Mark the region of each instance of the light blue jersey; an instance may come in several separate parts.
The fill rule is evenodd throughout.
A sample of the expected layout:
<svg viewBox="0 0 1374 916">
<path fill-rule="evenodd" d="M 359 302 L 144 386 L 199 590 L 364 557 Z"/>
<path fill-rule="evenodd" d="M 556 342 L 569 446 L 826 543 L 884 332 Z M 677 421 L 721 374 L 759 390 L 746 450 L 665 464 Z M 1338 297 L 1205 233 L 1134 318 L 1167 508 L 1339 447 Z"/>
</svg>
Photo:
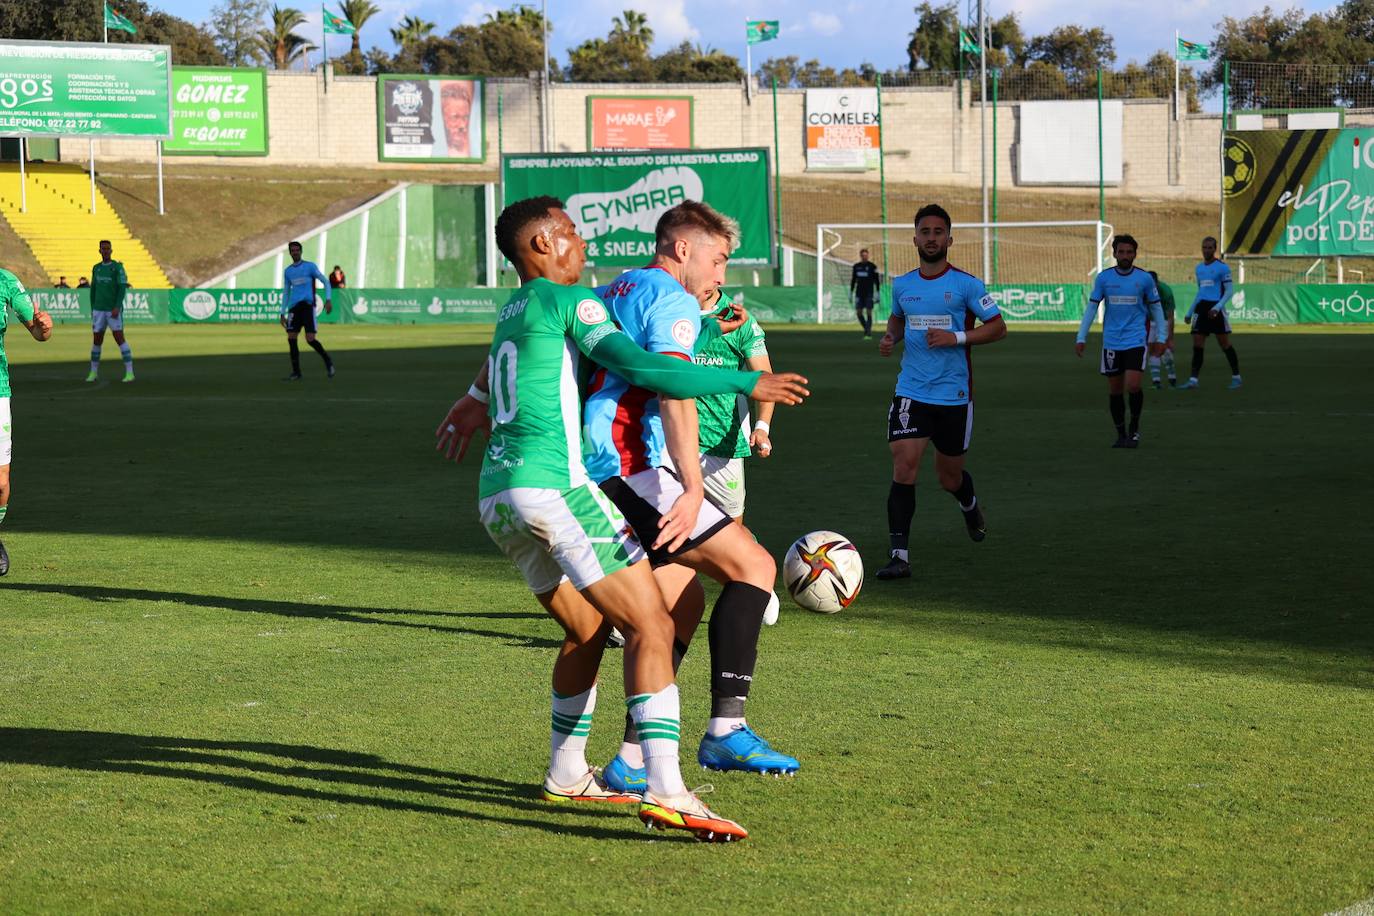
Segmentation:
<svg viewBox="0 0 1374 916">
<path fill-rule="evenodd" d="M 923 277 L 917 269 L 892 280 L 892 316 L 903 320 L 905 345 L 895 395 L 934 405 L 962 405 L 972 400 L 971 355 L 968 346 L 929 347 L 926 342 L 926 330 L 938 329 L 956 332 L 973 330 L 976 319 L 987 322 L 1001 314 L 981 279 L 948 265 L 941 274 L 931 278 Z"/>
<path fill-rule="evenodd" d="M 314 281 L 319 280 L 325 291 L 328 300 L 330 287 L 327 279 L 313 262 L 303 260 L 289 265 L 284 270 L 284 286 L 281 313 L 284 314 L 297 304 L 310 304 L 313 308 L 315 301 L 315 290 Z"/>
<path fill-rule="evenodd" d="M 1210 263 L 1202 262 L 1196 266 L 1195 273 L 1198 289 L 1194 300 L 1183 320 L 1188 320 L 1198 309 L 1200 304 L 1207 303 L 1206 312 L 1214 309 L 1224 312 L 1233 292 L 1232 276 L 1228 265 L 1219 259 Z"/>
<path fill-rule="evenodd" d="M 1126 275 L 1113 266 L 1097 275 L 1077 334 L 1077 342 L 1084 343 L 1095 319 L 1099 304 L 1103 304 L 1103 348 L 1107 350 L 1126 350 L 1145 346 L 1147 342 L 1146 319 L 1150 319 L 1157 330 L 1156 339 L 1158 343 L 1167 340 L 1167 329 L 1157 286 L 1148 272 L 1134 266 Z"/>
<path fill-rule="evenodd" d="M 599 482 L 616 475 L 626 476 L 664 464 L 666 448 L 657 393 L 633 386 L 617 375 L 600 368 L 593 377 L 584 409 L 584 463 L 593 481 Z M 648 352 L 676 355 L 691 362 L 701 327 L 700 303 L 671 275 L 658 267 L 629 270 L 600 291 L 611 317 L 628 336 Z"/>
</svg>

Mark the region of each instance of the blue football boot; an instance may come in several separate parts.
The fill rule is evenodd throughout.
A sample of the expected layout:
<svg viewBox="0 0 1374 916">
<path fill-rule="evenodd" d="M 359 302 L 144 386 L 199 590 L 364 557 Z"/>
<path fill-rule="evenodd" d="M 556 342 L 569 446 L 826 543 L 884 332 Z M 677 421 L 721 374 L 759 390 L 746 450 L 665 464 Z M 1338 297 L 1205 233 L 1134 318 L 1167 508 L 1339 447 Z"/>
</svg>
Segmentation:
<svg viewBox="0 0 1374 916">
<path fill-rule="evenodd" d="M 647 773 L 645 767 L 631 768 L 618 753 L 606 766 L 602 772 L 602 777 L 606 785 L 617 792 L 638 794 L 642 795 L 647 789 Z"/>
<path fill-rule="evenodd" d="M 714 737 L 709 734 L 703 737 L 698 750 L 698 761 L 704 768 L 721 771 L 736 770 L 755 773 L 779 775 L 791 775 L 799 771 L 800 763 L 794 758 L 773 750 L 767 742 L 747 725 L 738 725 L 726 736 Z"/>
</svg>

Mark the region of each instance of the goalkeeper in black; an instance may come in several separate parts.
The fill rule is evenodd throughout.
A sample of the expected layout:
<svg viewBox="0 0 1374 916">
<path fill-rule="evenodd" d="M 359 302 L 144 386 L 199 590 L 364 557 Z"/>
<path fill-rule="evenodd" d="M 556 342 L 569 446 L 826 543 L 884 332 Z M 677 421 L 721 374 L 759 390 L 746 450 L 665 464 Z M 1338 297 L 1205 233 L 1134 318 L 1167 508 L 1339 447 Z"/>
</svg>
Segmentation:
<svg viewBox="0 0 1374 916">
<path fill-rule="evenodd" d="M 852 266 L 850 289 L 850 298 L 863 331 L 864 339 L 871 339 L 872 333 L 873 307 L 881 285 L 881 275 L 876 265 L 869 260 L 869 249 L 861 249 L 859 253 L 860 260 Z"/>
</svg>

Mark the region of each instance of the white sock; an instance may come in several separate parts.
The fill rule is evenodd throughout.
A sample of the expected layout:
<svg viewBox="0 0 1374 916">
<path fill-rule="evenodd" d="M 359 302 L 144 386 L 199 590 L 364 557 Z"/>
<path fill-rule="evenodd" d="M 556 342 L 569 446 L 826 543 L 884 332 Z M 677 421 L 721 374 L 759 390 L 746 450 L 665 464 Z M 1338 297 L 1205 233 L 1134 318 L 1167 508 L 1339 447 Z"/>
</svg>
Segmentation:
<svg viewBox="0 0 1374 916">
<path fill-rule="evenodd" d="M 583 777 L 589 768 L 585 755 L 585 750 L 592 721 L 596 698 L 596 688 L 595 683 L 590 689 L 574 696 L 563 696 L 554 691 L 552 695 L 551 764 L 550 769 L 553 779 L 561 785 L 571 785 Z"/>
<path fill-rule="evenodd" d="M 908 562 L 909 553 L 907 549 L 893 549 L 891 552 L 891 556 L 904 562 Z"/>
<path fill-rule="evenodd" d="M 94 373 L 98 372 L 101 355 L 101 349 L 98 347 L 93 347 L 90 356 L 91 356 L 90 371 Z"/>
<path fill-rule="evenodd" d="M 738 727 L 743 727 L 747 720 L 743 717 L 711 717 L 708 721 L 707 734 L 713 737 L 721 737 L 727 735 Z"/>
<path fill-rule="evenodd" d="M 124 363 L 125 368 L 127 373 L 132 373 L 133 369 L 133 363 L 130 345 L 126 343 L 120 346 L 120 350 Z"/>
<path fill-rule="evenodd" d="M 632 768 L 642 768 L 645 766 L 644 757 L 641 747 L 637 741 L 633 742 L 623 741 L 618 752 L 618 756 L 623 760 L 626 765 Z"/>
<path fill-rule="evenodd" d="M 679 691 L 674 683 L 656 693 L 633 696 L 626 701 L 637 731 L 644 758 L 649 791 L 660 796 L 677 796 L 687 792 L 679 767 L 680 711 Z"/>
</svg>

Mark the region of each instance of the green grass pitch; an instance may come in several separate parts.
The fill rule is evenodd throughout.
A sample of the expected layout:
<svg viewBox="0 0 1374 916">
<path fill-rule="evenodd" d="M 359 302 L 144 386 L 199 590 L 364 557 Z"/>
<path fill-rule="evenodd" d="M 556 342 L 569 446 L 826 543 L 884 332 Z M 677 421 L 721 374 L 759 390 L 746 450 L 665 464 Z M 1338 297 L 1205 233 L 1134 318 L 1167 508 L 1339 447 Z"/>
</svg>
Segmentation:
<svg viewBox="0 0 1374 916">
<path fill-rule="evenodd" d="M 1227 392 L 1225 361 L 1213 344 L 1198 392 L 1147 392 L 1141 450 L 1115 452 L 1095 350 L 1076 360 L 1070 331 L 1012 333 L 976 354 L 977 421 L 969 464 L 988 514 L 989 540 L 972 545 L 927 461 L 919 486 L 911 582 L 868 582 L 854 607 L 828 618 L 785 605 L 780 623 L 764 632 L 750 720 L 804 766 L 795 780 L 711 774 L 713 806 L 752 830 L 746 843 L 722 848 L 643 830 L 627 810 L 565 811 L 536 798 L 548 750 L 548 674 L 559 636 L 475 522 L 475 465 L 449 466 L 434 454 L 432 430 L 482 359 L 485 328 L 325 328 L 341 372 L 332 384 L 306 349 L 304 383 L 287 386 L 285 345 L 275 328 L 131 328 L 139 382 L 84 385 L 87 330 L 69 325 L 41 347 L 13 327 L 14 497 L 2 534 L 15 566 L 0 586 L 0 909 L 7 912 L 290 911 L 944 911 L 1326 912 L 1374 896 L 1374 650 L 1369 335 L 1236 333 L 1247 384 Z M 810 375 L 815 397 L 774 422 L 775 458 L 750 463 L 749 523 L 777 557 L 804 531 L 833 527 L 859 544 L 871 572 L 884 560 L 888 464 L 883 425 L 895 368 L 853 332 L 774 329 L 769 338 L 776 365 Z M 706 782 L 693 757 L 708 707 L 705 636 L 682 668 L 687 782 Z M 608 655 L 590 757 L 604 763 L 621 732 L 619 655 Z M 117 378 L 119 353 L 107 340 L 105 378 Z"/>
</svg>

